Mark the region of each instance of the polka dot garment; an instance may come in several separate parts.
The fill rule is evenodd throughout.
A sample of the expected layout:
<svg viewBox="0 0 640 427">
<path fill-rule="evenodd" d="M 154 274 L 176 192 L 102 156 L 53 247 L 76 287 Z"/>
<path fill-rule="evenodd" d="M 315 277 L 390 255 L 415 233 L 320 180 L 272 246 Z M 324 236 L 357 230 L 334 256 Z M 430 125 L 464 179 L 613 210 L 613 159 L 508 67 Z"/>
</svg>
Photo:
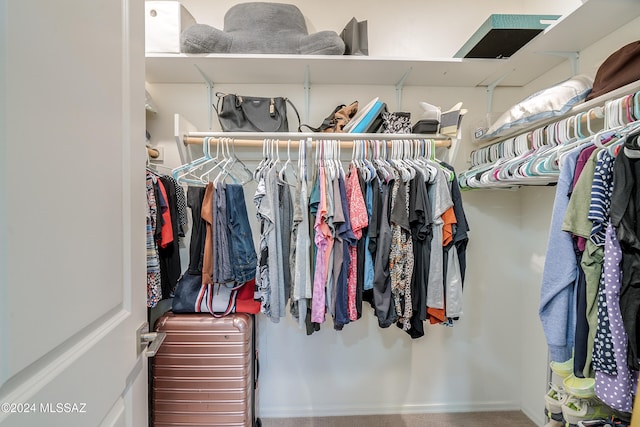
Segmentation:
<svg viewBox="0 0 640 427">
<path fill-rule="evenodd" d="M 609 375 L 603 372 L 596 372 L 595 392 L 597 397 L 610 407 L 623 412 L 632 412 L 633 394 L 636 390 L 637 372 L 631 372 L 626 364 L 627 336 L 623 325 L 619 302 L 621 283 L 621 273 L 620 264 L 622 260 L 622 251 L 616 237 L 615 231 L 612 225 L 608 225 L 606 232 L 604 274 L 607 306 L 609 310 L 609 316 L 613 347 L 617 366 L 617 375 Z"/>
</svg>

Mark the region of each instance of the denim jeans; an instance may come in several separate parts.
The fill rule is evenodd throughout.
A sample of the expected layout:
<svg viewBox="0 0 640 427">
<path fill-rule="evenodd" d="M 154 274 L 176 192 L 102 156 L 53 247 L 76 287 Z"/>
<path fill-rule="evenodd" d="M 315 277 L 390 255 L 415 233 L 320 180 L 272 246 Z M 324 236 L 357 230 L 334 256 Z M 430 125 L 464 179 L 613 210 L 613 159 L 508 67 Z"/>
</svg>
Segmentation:
<svg viewBox="0 0 640 427">
<path fill-rule="evenodd" d="M 227 283 L 235 281 L 235 277 L 232 265 L 231 242 L 231 233 L 228 222 L 227 208 L 226 187 L 224 184 L 218 184 L 216 188 L 214 200 L 214 225 L 213 229 L 214 259 L 214 274 L 213 279 L 214 283 Z"/>
<path fill-rule="evenodd" d="M 257 257 L 254 245 L 245 202 L 243 187 L 237 184 L 226 184 L 227 218 L 227 224 L 230 234 L 229 245 L 233 275 L 236 282 L 243 283 L 255 278 L 257 262 Z"/>
</svg>

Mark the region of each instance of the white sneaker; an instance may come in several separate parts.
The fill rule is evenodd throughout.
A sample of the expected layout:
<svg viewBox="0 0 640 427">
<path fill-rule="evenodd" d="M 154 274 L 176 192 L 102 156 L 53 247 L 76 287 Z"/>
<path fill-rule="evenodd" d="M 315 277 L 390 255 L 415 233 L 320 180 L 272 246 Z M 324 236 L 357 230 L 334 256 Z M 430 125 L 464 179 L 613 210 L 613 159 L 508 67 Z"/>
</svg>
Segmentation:
<svg viewBox="0 0 640 427">
<path fill-rule="evenodd" d="M 567 400 L 569 395 L 565 392 L 562 386 L 557 385 L 553 383 L 549 383 L 549 389 L 544 397 L 545 401 L 545 405 L 547 412 L 548 418 L 558 421 L 562 416 L 562 406 Z"/>
<path fill-rule="evenodd" d="M 605 405 L 594 398 L 581 398 L 573 396 L 569 396 L 562 405 L 562 409 L 563 417 L 566 423 L 576 425 L 582 421 L 602 419 L 605 419 L 612 414 L 612 410 Z"/>
</svg>

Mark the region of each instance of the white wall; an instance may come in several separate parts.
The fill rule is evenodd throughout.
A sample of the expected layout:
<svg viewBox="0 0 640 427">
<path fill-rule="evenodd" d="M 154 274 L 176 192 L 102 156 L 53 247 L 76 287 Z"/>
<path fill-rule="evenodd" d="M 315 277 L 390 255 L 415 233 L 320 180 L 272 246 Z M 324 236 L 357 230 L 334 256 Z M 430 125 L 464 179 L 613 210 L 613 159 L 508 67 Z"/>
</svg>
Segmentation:
<svg viewBox="0 0 640 427">
<path fill-rule="evenodd" d="M 546 389 L 546 346 L 537 315 L 540 282 L 554 188 L 526 188 L 518 191 L 482 190 L 462 194 L 471 229 L 463 319 L 453 328 L 427 326 L 427 336 L 415 341 L 394 327 L 382 331 L 368 308 L 364 317 L 338 333 L 328 324 L 313 336 L 307 336 L 288 318 L 275 325 L 261 317 L 259 324 L 259 340 L 261 363 L 259 413 L 262 417 L 473 410 L 522 408 L 535 422 L 542 423 L 543 395 Z M 308 13 L 315 3 L 308 0 L 296 2 L 311 21 L 310 30 L 341 29 L 345 22 L 337 16 L 352 16 L 369 20 L 371 55 L 414 57 L 451 56 L 490 13 L 561 13 L 577 6 L 577 1 L 558 2 L 466 1 L 417 4 L 407 1 L 393 2 L 393 10 L 387 9 L 388 1 L 370 8 L 371 2 L 322 2 L 322 12 Z M 174 167 L 180 164 L 173 139 L 173 113 L 181 113 L 203 131 L 208 127 L 207 96 L 204 84 L 187 85 L 159 84 L 147 85 L 159 112 L 148 118 L 153 144 L 165 147 L 165 166 Z M 402 110 L 418 115 L 417 101 L 424 100 L 446 108 L 461 100 L 469 111 L 463 122 L 465 138 L 486 112 L 486 91 L 482 88 L 405 87 Z M 395 111 L 395 88 L 391 86 L 317 86 L 312 86 L 311 124 L 318 124 L 336 104 L 381 97 Z M 570 76 L 568 65 L 561 65 L 525 88 L 500 88 L 495 93 L 493 111 L 502 111 L 528 94 Z M 638 20 L 581 53 L 582 71 L 594 73 L 600 62 L 627 40 L 631 42 Z M 302 86 L 216 85 L 216 90 L 259 95 L 288 95 L 301 110 L 304 102 Z M 216 12 L 206 2 L 187 0 L 183 2 L 199 21 L 222 27 L 222 14 L 234 1 L 216 2 Z M 475 148 L 467 137 L 454 164 L 459 171 L 467 166 L 468 153 Z M 250 219 L 255 217 L 250 195 L 254 187 L 247 186 Z M 260 153 L 241 151 L 241 159 L 256 159 Z M 451 10 L 466 10 L 457 17 Z M 340 15 L 331 8 L 340 4 Z M 442 19 L 428 19 L 432 16 L 447 16 Z M 418 6 L 426 10 L 413 13 Z M 214 118 L 214 130 L 220 129 Z"/>
</svg>

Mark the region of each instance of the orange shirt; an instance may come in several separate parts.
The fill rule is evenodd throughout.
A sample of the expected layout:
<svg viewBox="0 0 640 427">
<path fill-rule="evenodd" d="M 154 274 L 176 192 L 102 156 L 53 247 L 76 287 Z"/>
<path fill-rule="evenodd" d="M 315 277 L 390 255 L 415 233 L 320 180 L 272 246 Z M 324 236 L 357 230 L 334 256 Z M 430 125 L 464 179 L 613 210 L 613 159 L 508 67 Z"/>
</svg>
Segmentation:
<svg viewBox="0 0 640 427">
<path fill-rule="evenodd" d="M 457 224 L 457 220 L 454 212 L 453 205 L 443 213 L 442 218 L 444 223 L 443 228 L 443 246 L 446 246 L 453 241 L 453 224 Z"/>
<path fill-rule="evenodd" d="M 166 204 L 167 205 L 161 208 L 162 212 L 162 218 L 163 222 L 161 230 L 161 236 L 159 244 L 161 248 L 166 248 L 169 243 L 173 242 L 173 229 L 171 220 L 171 216 L 169 206 L 169 201 L 166 190 L 161 180 L 159 178 L 157 181 L 158 187 Z"/>
</svg>

